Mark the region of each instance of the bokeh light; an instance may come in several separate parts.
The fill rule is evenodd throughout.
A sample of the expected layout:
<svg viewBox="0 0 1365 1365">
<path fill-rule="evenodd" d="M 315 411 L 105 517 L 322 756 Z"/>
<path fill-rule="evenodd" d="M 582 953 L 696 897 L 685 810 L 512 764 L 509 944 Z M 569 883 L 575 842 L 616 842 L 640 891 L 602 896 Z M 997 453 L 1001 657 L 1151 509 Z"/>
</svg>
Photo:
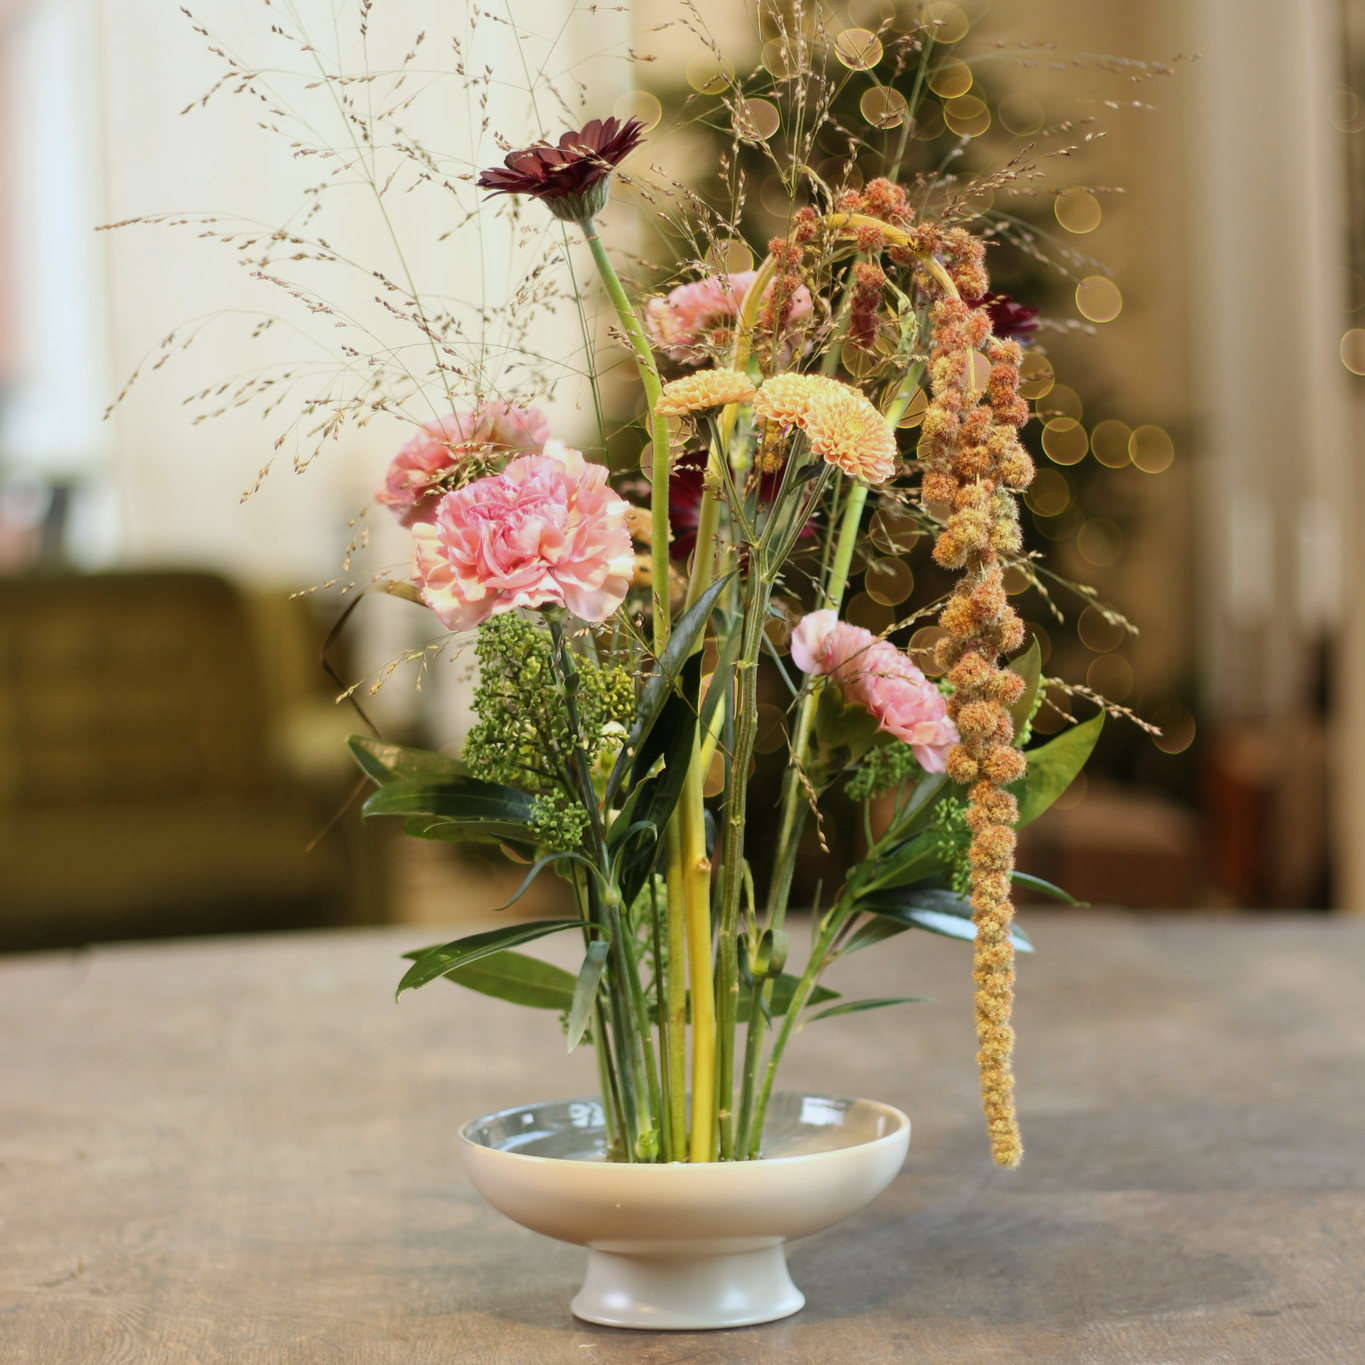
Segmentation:
<svg viewBox="0 0 1365 1365">
<path fill-rule="evenodd" d="M 894 506 L 883 506 L 875 512 L 869 525 L 869 538 L 877 549 L 890 556 L 898 556 L 906 554 L 914 547 L 922 533 L 916 521 L 909 512 Z"/>
<path fill-rule="evenodd" d="M 1099 226 L 1102 216 L 1102 210 L 1098 199 L 1086 189 L 1068 189 L 1057 196 L 1054 202 L 1054 214 L 1059 224 L 1067 231 L 1079 235 L 1090 233 Z"/>
<path fill-rule="evenodd" d="M 1117 654 L 1103 654 L 1091 662 L 1086 675 L 1087 686 L 1104 697 L 1115 702 L 1123 702 L 1131 693 L 1134 681 L 1132 670 L 1126 659 Z"/>
<path fill-rule="evenodd" d="M 937 65 L 929 74 L 926 80 L 928 88 L 945 100 L 952 100 L 966 95 L 972 87 L 973 77 L 970 67 L 963 61 L 953 58 Z"/>
<path fill-rule="evenodd" d="M 1047 357 L 1035 352 L 1027 352 L 1020 363 L 1020 377 L 1019 392 L 1022 397 L 1032 400 L 1036 400 L 1046 396 L 1055 385 L 1055 376 L 1051 363 Z"/>
<path fill-rule="evenodd" d="M 623 121 L 633 118 L 639 121 L 647 131 L 656 127 L 662 116 L 662 107 L 658 97 L 646 91 L 630 91 L 617 98 L 612 107 L 612 112 L 615 117 Z"/>
<path fill-rule="evenodd" d="M 1365 375 L 1365 329 L 1349 329 L 1342 337 L 1340 345 L 1340 354 L 1342 362 L 1348 370 L 1357 375 Z"/>
<path fill-rule="evenodd" d="M 1365 130 L 1365 104 L 1355 92 L 1347 87 L 1333 93 L 1328 99 L 1328 117 L 1332 124 L 1342 132 L 1353 133 Z"/>
<path fill-rule="evenodd" d="M 1008 596 L 1016 596 L 1027 590 L 1032 584 L 1032 580 L 1029 574 L 1016 563 L 1006 568 L 1003 577 L 1003 583 L 1005 591 Z"/>
<path fill-rule="evenodd" d="M 912 428 L 921 424 L 927 411 L 929 399 L 925 391 L 917 386 L 903 415 L 898 424 L 901 428 Z"/>
<path fill-rule="evenodd" d="M 721 93 L 733 82 L 734 68 L 728 61 L 722 64 L 710 51 L 703 51 L 690 59 L 685 69 L 685 74 L 688 84 L 699 93 L 713 95 Z"/>
<path fill-rule="evenodd" d="M 1117 524 L 1108 518 L 1097 517 L 1086 520 L 1079 529 L 1076 536 L 1077 550 L 1086 562 L 1096 567 L 1109 567 L 1118 561 L 1123 553 L 1124 539 L 1122 531 Z"/>
<path fill-rule="evenodd" d="M 997 112 L 1001 123 L 1007 131 L 1020 136 L 1027 136 L 1038 132 L 1042 127 L 1046 117 L 1044 107 L 1038 100 L 1027 94 L 1012 93 L 1003 97 L 998 104 Z"/>
<path fill-rule="evenodd" d="M 842 31 L 835 40 L 834 51 L 839 62 L 851 70 L 870 70 L 880 63 L 884 54 L 882 42 L 873 31 L 862 28 L 849 28 Z"/>
<path fill-rule="evenodd" d="M 1110 419 L 1101 422 L 1091 431 L 1090 446 L 1098 462 L 1110 468 L 1121 468 L 1130 462 L 1131 429 L 1123 422 Z"/>
<path fill-rule="evenodd" d="M 909 15 L 912 20 L 929 28 L 931 36 L 936 44 L 950 44 L 960 41 L 969 31 L 970 23 L 967 15 L 958 5 L 937 0 L 913 0 L 909 7 Z"/>
<path fill-rule="evenodd" d="M 1070 386 L 1062 384 L 1053 384 L 1046 396 L 1046 401 L 1037 404 L 1039 415 L 1046 417 L 1067 417 L 1080 421 L 1083 416 L 1083 403 L 1078 392 Z"/>
<path fill-rule="evenodd" d="M 1089 443 L 1085 429 L 1076 419 L 1069 417 L 1058 417 L 1047 422 L 1041 438 L 1044 451 L 1054 463 L 1067 466 L 1079 463 L 1086 455 Z"/>
<path fill-rule="evenodd" d="M 756 713 L 756 725 L 755 750 L 760 753 L 769 753 L 784 749 L 787 745 L 786 717 L 780 707 L 767 703 L 760 703 Z"/>
<path fill-rule="evenodd" d="M 1107 323 L 1119 315 L 1123 306 L 1122 295 L 1117 285 L 1105 276 L 1091 276 L 1078 283 L 1075 294 L 1077 310 L 1088 320 L 1097 323 Z"/>
<path fill-rule="evenodd" d="M 1186 751 L 1194 741 L 1196 733 L 1195 719 L 1184 705 L 1177 701 L 1169 701 L 1157 707 L 1150 719 L 1164 732 L 1153 740 L 1157 748 L 1168 754 L 1176 754 Z"/>
<path fill-rule="evenodd" d="M 762 141 L 770 137 L 777 131 L 780 124 L 780 115 L 776 105 L 767 99 L 748 99 L 735 105 L 734 117 L 735 132 L 743 139 Z"/>
<path fill-rule="evenodd" d="M 860 100 L 859 108 L 864 119 L 874 127 L 884 130 L 900 126 L 908 116 L 908 104 L 904 95 L 891 87 L 875 86 L 865 91 Z"/>
<path fill-rule="evenodd" d="M 894 623 L 895 614 L 892 608 L 876 600 L 866 592 L 860 592 L 850 601 L 845 612 L 846 620 L 875 634 L 880 634 Z"/>
<path fill-rule="evenodd" d="M 946 126 L 941 105 L 937 101 L 925 100 L 919 104 L 914 120 L 914 138 L 923 141 L 931 141 L 942 135 Z"/>
<path fill-rule="evenodd" d="M 935 626 L 925 626 L 914 632 L 908 644 L 908 651 L 913 662 L 929 677 L 941 676 L 944 670 L 939 667 L 936 658 L 937 643 L 947 635 L 942 628 Z"/>
<path fill-rule="evenodd" d="M 976 96 L 968 94 L 946 102 L 943 112 L 944 120 L 951 131 L 960 136 L 974 138 L 982 135 L 990 128 L 991 113 L 985 102 Z"/>
<path fill-rule="evenodd" d="M 704 259 L 709 270 L 714 273 L 741 273 L 754 268 L 754 255 L 747 243 L 740 238 L 718 240 L 708 247 Z"/>
<path fill-rule="evenodd" d="M 1109 619 L 1103 610 L 1092 604 L 1084 609 L 1077 622 L 1077 633 L 1084 647 L 1096 653 L 1107 653 L 1118 648 L 1127 639 L 1127 633 L 1123 626 Z"/>
<path fill-rule="evenodd" d="M 1063 512 L 1071 502 L 1071 489 L 1066 477 L 1056 470 L 1045 467 L 1038 470 L 1024 495 L 1026 503 L 1036 514 L 1049 517 L 1056 516 Z"/>
<path fill-rule="evenodd" d="M 1048 631 L 1040 624 L 1030 621 L 1024 621 L 1026 635 L 1025 650 L 1029 647 L 1032 642 L 1036 641 L 1039 647 L 1041 665 L 1046 666 L 1052 654 L 1052 642 Z"/>
<path fill-rule="evenodd" d="M 893 607 L 907 600 L 914 589 L 914 575 L 909 566 L 899 559 L 887 557 L 873 561 L 864 573 L 864 590 L 876 602 L 884 606 Z"/>
<path fill-rule="evenodd" d="M 1130 458 L 1134 466 L 1146 473 L 1160 473 L 1169 468 L 1175 457 L 1174 445 L 1170 436 L 1163 428 L 1151 424 L 1138 427 L 1130 439 Z"/>
<path fill-rule="evenodd" d="M 798 36 L 793 35 L 790 41 L 781 38 L 773 39 L 764 44 L 760 58 L 761 64 L 775 79 L 782 80 L 794 78 L 802 74 L 802 58 L 807 55 Z"/>
</svg>

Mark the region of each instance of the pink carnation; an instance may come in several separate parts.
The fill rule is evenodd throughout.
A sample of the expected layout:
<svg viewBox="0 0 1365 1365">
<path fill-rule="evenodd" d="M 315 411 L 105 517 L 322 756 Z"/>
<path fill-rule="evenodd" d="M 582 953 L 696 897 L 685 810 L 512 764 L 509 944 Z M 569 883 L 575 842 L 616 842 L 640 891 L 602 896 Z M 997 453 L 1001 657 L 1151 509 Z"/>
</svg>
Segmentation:
<svg viewBox="0 0 1365 1365">
<path fill-rule="evenodd" d="M 390 463 L 383 486 L 376 492 L 376 502 L 390 507 L 404 526 L 431 519 L 441 495 L 440 483 L 471 453 L 482 452 L 492 455 L 539 450 L 551 433 L 545 413 L 535 407 L 522 409 L 497 400 L 473 410 L 458 411 L 423 426 Z"/>
<path fill-rule="evenodd" d="M 513 459 L 501 473 L 476 480 L 441 497 L 432 521 L 415 523 L 412 577 L 426 601 L 450 630 L 468 631 L 494 615 L 519 609 L 561 604 L 583 620 L 603 621 L 622 604 L 636 565 L 626 521 L 628 503 L 608 487 L 606 468 L 586 461 L 582 453 L 550 439 L 542 452 Z"/>
<path fill-rule="evenodd" d="M 947 714 L 945 699 L 939 691 L 899 649 L 861 628 L 839 621 L 833 609 L 806 614 L 793 632 L 791 643 L 792 658 L 806 674 L 824 675 L 840 686 L 846 699 L 864 707 L 878 722 L 880 728 L 913 748 L 916 759 L 927 772 L 944 773 L 948 751 L 959 739 L 957 728 Z"/>
<path fill-rule="evenodd" d="M 757 276 L 756 270 L 721 276 L 709 276 L 696 282 L 676 287 L 663 299 L 651 299 L 647 305 L 646 322 L 653 338 L 674 360 L 682 363 L 697 364 L 706 358 L 705 347 L 725 347 L 730 343 L 734 323 Z M 791 319 L 795 323 L 813 312 L 812 296 L 806 286 L 799 286 L 792 298 Z M 765 298 L 771 295 L 771 283 L 765 291 Z"/>
</svg>

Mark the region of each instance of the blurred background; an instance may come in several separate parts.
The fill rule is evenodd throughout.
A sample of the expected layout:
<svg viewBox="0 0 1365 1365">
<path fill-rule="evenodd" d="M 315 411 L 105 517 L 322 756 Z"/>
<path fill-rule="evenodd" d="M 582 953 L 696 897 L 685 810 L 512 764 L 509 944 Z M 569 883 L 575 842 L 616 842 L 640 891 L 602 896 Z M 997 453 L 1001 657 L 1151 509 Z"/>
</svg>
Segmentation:
<svg viewBox="0 0 1365 1365">
<path fill-rule="evenodd" d="M 410 147 L 440 149 L 431 170 L 375 205 L 337 181 L 368 85 L 318 87 L 309 62 L 354 64 L 359 20 L 321 0 L 258 6 L 110 0 L 0 0 L 0 950 L 123 937 L 386 921 L 446 922 L 500 903 L 517 880 L 497 865 L 360 824 L 344 735 L 363 727 L 319 662 L 334 621 L 372 574 L 405 562 L 405 534 L 366 508 L 389 459 L 411 430 L 395 413 L 329 427 L 330 402 L 364 384 L 328 359 L 350 326 L 382 345 L 373 269 L 468 308 L 492 330 L 522 235 L 506 217 L 468 223 L 469 186 L 438 183 L 499 160 L 498 131 L 514 144 L 612 110 L 659 117 L 656 136 L 626 167 L 641 186 L 666 176 L 706 189 L 732 133 L 713 112 L 727 72 L 760 69 L 776 20 L 736 1 L 637 0 L 610 13 L 568 0 L 513 0 L 476 10 L 419 0 L 373 15 L 365 40 L 374 69 L 412 68 L 394 107 Z M 1022 847 L 1021 865 L 1097 904 L 1196 910 L 1365 910 L 1365 609 L 1358 598 L 1365 481 L 1358 458 L 1365 408 L 1365 0 L 1153 0 L 1136 7 L 1063 0 L 854 0 L 820 10 L 828 29 L 883 35 L 930 17 L 941 35 L 925 113 L 913 134 L 923 164 L 969 175 L 1034 144 L 1045 173 L 1029 194 L 995 204 L 1046 245 L 1050 267 L 1016 244 L 992 252 L 996 284 L 1043 312 L 1033 376 L 1041 475 L 1030 495 L 1031 541 L 1140 627 L 1132 639 L 1091 609 L 1057 624 L 1039 601 L 1021 600 L 1053 674 L 1086 684 L 1161 728 L 1160 738 L 1111 722 L 1090 768 Z M 422 657 L 385 672 L 426 638 L 422 611 L 377 593 L 363 600 L 328 656 L 388 736 L 458 744 L 470 684 L 462 661 Z M 577 318 L 562 310 L 535 337 L 565 373 L 539 400 L 567 436 L 585 427 Z M 638 188 L 617 195 L 604 230 L 648 283 L 671 273 Z M 866 575 L 849 610 L 879 629 L 900 605 Z M 365 266 L 338 286 L 290 232 Z M 758 163 L 743 226 L 760 247 L 771 229 Z"/>
</svg>

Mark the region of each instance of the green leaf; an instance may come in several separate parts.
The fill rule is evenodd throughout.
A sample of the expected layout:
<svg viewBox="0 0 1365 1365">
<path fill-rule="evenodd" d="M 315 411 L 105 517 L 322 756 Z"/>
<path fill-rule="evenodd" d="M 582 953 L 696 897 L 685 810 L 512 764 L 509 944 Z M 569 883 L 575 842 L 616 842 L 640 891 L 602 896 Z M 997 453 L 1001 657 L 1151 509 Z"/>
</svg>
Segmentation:
<svg viewBox="0 0 1365 1365">
<path fill-rule="evenodd" d="M 540 1009 L 568 1012 L 573 1002 L 575 979 L 573 974 L 549 963 L 505 949 L 444 974 L 453 983 L 514 1004 Z"/>
<path fill-rule="evenodd" d="M 843 956 L 869 946 L 873 946 L 890 938 L 908 931 L 913 925 L 875 915 L 854 932 L 839 950 L 839 956 Z"/>
<path fill-rule="evenodd" d="M 805 1023 L 812 1023 L 816 1020 L 906 1003 L 930 1003 L 929 998 L 917 997 L 886 997 L 843 1002 L 825 1009 L 806 1018 Z"/>
<path fill-rule="evenodd" d="M 872 878 L 862 883 L 862 893 L 906 885 L 941 873 L 945 866 L 944 842 L 938 830 L 929 829 L 922 832 L 913 838 L 889 851 L 882 859 Z"/>
<path fill-rule="evenodd" d="M 422 986 L 435 979 L 508 948 L 569 929 L 582 927 L 581 920 L 525 921 L 472 935 L 428 950 L 418 957 L 400 982 L 396 994 Z"/>
<path fill-rule="evenodd" d="M 606 967 L 610 946 L 609 940 L 602 938 L 593 940 L 589 945 L 574 988 L 567 1028 L 567 1051 L 572 1052 L 582 1039 L 590 1021 L 598 987 Z"/>
<path fill-rule="evenodd" d="M 659 717 L 668 698 L 674 691 L 683 667 L 704 630 L 717 599 L 732 575 L 727 575 L 712 584 L 697 602 L 675 622 L 664 650 L 641 692 L 634 722 L 606 784 L 605 801 L 610 804 Z"/>
<path fill-rule="evenodd" d="M 1012 881 L 1072 906 L 1088 907 L 1090 903 L 1078 900 L 1062 888 L 1041 878 L 1015 870 L 1012 874 Z"/>
<path fill-rule="evenodd" d="M 516 843 L 534 842 L 529 828 L 534 798 L 517 789 L 470 778 L 457 778 L 447 781 L 421 777 L 398 777 L 370 795 L 362 807 L 362 816 L 391 815 L 425 818 L 421 836 L 430 838 L 507 840 Z M 435 832 L 434 825 L 448 825 L 454 832 L 448 834 Z"/>
<path fill-rule="evenodd" d="M 1041 650 L 1038 638 L 1035 634 L 1028 649 L 1009 664 L 1009 669 L 1024 679 L 1025 687 L 1019 699 L 1009 708 L 1015 736 L 1023 736 L 1033 712 L 1041 683 Z"/>
<path fill-rule="evenodd" d="M 971 942 L 977 937 L 969 899 L 951 891 L 930 888 L 911 891 L 896 897 L 860 902 L 859 909 L 886 918 L 910 928 L 920 928 L 937 934 Z M 1017 951 L 1032 952 L 1034 947 L 1018 925 L 1011 925 L 1011 939 Z"/>
<path fill-rule="evenodd" d="M 926 773 L 919 781 L 910 797 L 895 816 L 895 833 L 900 837 L 906 839 L 921 832 L 934 816 L 934 812 L 940 800 L 950 794 L 950 782 L 946 774 Z"/>
<path fill-rule="evenodd" d="M 468 777 L 467 769 L 460 760 L 448 755 L 387 742 L 363 735 L 351 735 L 346 742 L 359 765 L 379 786 L 400 778 L 426 778 L 442 781 Z"/>
<path fill-rule="evenodd" d="M 800 977 L 785 973 L 773 980 L 773 988 L 768 1013 L 773 1018 L 784 1016 L 790 1008 L 797 988 L 800 983 Z M 816 984 L 807 1000 L 807 1006 L 815 1005 L 840 998 L 840 992 Z M 749 1015 L 750 992 L 741 991 L 737 1012 L 737 1022 L 747 1023 Z"/>
<path fill-rule="evenodd" d="M 1101 710 L 1091 719 L 1066 729 L 1049 742 L 1026 753 L 1028 768 L 1023 778 L 1009 788 L 1019 800 L 1019 816 L 1017 827 L 1022 828 L 1043 813 L 1066 789 L 1083 768 L 1095 746 L 1104 723 L 1104 714 Z"/>
</svg>

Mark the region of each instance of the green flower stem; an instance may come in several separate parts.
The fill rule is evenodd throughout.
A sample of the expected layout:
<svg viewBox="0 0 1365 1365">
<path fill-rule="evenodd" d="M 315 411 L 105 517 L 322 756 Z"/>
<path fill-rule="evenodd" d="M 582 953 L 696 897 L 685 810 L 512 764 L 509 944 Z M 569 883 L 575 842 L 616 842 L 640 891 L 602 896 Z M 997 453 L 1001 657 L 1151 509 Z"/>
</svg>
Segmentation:
<svg viewBox="0 0 1365 1365">
<path fill-rule="evenodd" d="M 670 1160 L 682 1161 L 687 1150 L 686 1071 L 686 1010 L 687 998 L 686 929 L 685 915 L 678 910 L 685 905 L 682 842 L 679 823 L 671 820 L 666 830 L 666 883 L 668 910 L 666 921 L 668 949 L 662 1006 L 666 1060 L 666 1100 L 671 1146 Z"/>
<path fill-rule="evenodd" d="M 667 423 L 654 412 L 662 387 L 652 350 L 637 316 L 591 218 L 585 218 L 580 225 L 607 293 L 634 353 L 649 407 L 652 449 L 651 468 L 651 546 L 653 642 L 656 654 L 662 651 L 669 632 L 669 555 L 668 493 L 670 453 Z"/>
</svg>

